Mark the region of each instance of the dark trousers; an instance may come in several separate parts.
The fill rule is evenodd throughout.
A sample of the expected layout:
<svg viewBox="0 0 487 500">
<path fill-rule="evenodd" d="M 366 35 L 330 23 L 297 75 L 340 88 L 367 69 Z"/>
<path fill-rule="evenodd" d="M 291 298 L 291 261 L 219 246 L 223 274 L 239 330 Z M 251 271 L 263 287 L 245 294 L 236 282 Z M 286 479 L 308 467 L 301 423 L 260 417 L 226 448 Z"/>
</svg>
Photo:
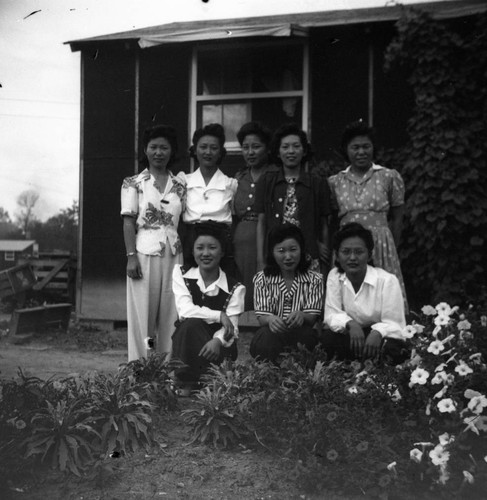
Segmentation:
<svg viewBox="0 0 487 500">
<path fill-rule="evenodd" d="M 335 358 L 338 360 L 352 360 L 357 359 L 350 348 L 350 336 L 348 332 L 338 333 L 327 329 L 322 332 L 320 341 L 327 354 L 329 360 Z M 391 364 L 399 364 L 409 358 L 409 352 L 404 341 L 397 339 L 386 339 L 382 340 L 380 355 L 383 360 Z M 365 339 L 370 334 L 371 328 L 364 328 Z"/>
<path fill-rule="evenodd" d="M 195 318 L 190 318 L 180 322 L 172 337 L 173 345 L 172 352 L 174 358 L 179 359 L 187 365 L 186 367 L 178 368 L 175 372 L 176 377 L 183 382 L 198 382 L 201 376 L 208 371 L 211 363 L 207 360 L 199 355 L 199 353 L 205 344 L 212 339 L 215 331 L 214 325 L 209 325 L 201 319 Z M 229 348 L 221 346 L 220 357 L 214 364 L 219 364 L 226 358 L 230 358 L 235 361 L 238 355 L 236 341 Z"/>
<path fill-rule="evenodd" d="M 272 333 L 268 326 L 263 326 L 256 331 L 250 345 L 250 353 L 252 357 L 265 361 L 275 362 L 280 354 L 281 354 L 288 348 L 296 348 L 298 343 L 303 344 L 307 349 L 312 350 L 318 343 L 318 337 L 316 332 L 311 326 L 303 325 L 302 327 L 291 330 L 284 334 Z"/>
</svg>

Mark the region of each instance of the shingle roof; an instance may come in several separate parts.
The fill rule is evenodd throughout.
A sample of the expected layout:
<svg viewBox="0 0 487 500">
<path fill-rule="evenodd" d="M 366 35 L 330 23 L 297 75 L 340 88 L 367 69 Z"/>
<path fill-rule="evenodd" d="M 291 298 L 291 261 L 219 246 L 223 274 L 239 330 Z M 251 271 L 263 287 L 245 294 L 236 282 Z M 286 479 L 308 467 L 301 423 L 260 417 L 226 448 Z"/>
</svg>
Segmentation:
<svg viewBox="0 0 487 500">
<path fill-rule="evenodd" d="M 25 250 L 29 247 L 36 243 L 35 240 L 0 240 L 0 251 L 7 251 L 20 252 Z"/>
</svg>

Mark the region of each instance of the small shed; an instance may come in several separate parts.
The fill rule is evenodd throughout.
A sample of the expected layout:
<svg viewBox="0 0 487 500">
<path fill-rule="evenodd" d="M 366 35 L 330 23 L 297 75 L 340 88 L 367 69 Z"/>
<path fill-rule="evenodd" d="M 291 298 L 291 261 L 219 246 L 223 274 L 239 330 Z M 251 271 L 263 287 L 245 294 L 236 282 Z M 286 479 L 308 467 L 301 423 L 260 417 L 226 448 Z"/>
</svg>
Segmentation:
<svg viewBox="0 0 487 500">
<path fill-rule="evenodd" d="M 20 260 L 24 260 L 30 257 L 38 255 L 38 246 L 35 240 L 0 240 L 0 271 L 6 269 L 16 266 Z"/>
<path fill-rule="evenodd" d="M 73 51 L 81 51 L 81 148 L 80 171 L 80 232 L 78 258 L 77 314 L 79 318 L 114 321 L 125 320 L 125 254 L 120 216 L 120 187 L 124 177 L 138 172 L 141 133 L 149 124 L 169 123 L 177 129 L 181 152 L 178 169 L 191 170 L 191 163 L 187 152 L 193 129 L 210 122 L 220 122 L 225 128 L 228 154 L 222 169 L 231 176 L 243 165 L 235 132 L 248 120 L 260 120 L 274 129 L 284 122 L 295 121 L 307 130 L 319 161 L 335 153 L 344 124 L 360 117 L 377 127 L 381 144 L 388 148 L 400 146 L 406 141 L 406 126 L 412 104 L 412 96 L 400 71 L 386 74 L 383 70 L 384 51 L 394 36 L 394 23 L 401 15 L 401 6 L 393 2 L 385 2 L 381 7 L 219 20 L 175 23 L 67 42 Z M 473 16 L 487 9 L 485 0 L 449 0 L 423 3 L 416 6 L 437 18 L 458 20 L 468 28 Z"/>
</svg>

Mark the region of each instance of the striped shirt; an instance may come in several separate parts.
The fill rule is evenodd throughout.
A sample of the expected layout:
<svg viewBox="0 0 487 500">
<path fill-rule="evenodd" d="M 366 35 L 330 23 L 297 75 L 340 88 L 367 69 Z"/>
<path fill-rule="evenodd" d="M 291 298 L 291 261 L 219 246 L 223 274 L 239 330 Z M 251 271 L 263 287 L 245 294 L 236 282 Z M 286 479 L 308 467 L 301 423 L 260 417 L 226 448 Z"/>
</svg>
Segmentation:
<svg viewBox="0 0 487 500">
<path fill-rule="evenodd" d="M 317 272 L 309 271 L 303 274 L 299 274 L 295 277 L 290 291 L 288 291 L 285 281 L 280 274 L 275 276 L 270 275 L 266 276 L 262 270 L 254 276 L 254 296 L 255 312 L 257 316 L 262 315 L 274 315 L 284 319 L 293 311 L 301 311 L 305 313 L 315 314 L 319 315 L 323 309 L 323 276 Z"/>
</svg>

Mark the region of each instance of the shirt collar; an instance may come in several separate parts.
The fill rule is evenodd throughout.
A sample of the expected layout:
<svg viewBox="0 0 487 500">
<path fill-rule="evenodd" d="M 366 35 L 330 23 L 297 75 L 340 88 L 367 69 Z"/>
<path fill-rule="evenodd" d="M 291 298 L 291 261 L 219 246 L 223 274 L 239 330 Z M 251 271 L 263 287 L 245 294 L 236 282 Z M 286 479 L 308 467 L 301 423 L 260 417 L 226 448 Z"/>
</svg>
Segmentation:
<svg viewBox="0 0 487 500">
<path fill-rule="evenodd" d="M 225 292 L 229 293 L 228 281 L 225 273 L 220 268 L 218 279 L 207 287 L 205 285 L 199 269 L 198 267 L 191 267 L 183 276 L 183 278 L 192 279 L 196 279 L 199 287 L 202 291 L 209 291 L 213 290 L 218 287 Z"/>
<path fill-rule="evenodd" d="M 225 176 L 219 168 L 216 171 L 207 186 L 201 173 L 200 168 L 198 168 L 191 174 L 187 176 L 187 188 L 198 187 L 218 189 L 225 189 L 226 187 Z"/>
<path fill-rule="evenodd" d="M 367 269 L 366 273 L 363 284 L 364 283 L 373 287 L 377 286 L 378 274 L 376 268 L 370 265 L 367 265 Z M 344 283 L 346 282 L 350 283 L 350 287 L 351 283 L 348 279 L 345 272 L 342 273 L 339 273 L 339 280 Z"/>
<path fill-rule="evenodd" d="M 310 176 L 304 174 L 306 174 L 304 167 L 300 168 L 299 176 L 297 179 L 296 183 L 301 183 L 308 186 L 310 185 Z M 287 182 L 285 178 L 284 172 L 282 166 L 279 170 L 278 176 L 277 178 L 277 182 L 282 182 L 286 183 Z"/>
</svg>

